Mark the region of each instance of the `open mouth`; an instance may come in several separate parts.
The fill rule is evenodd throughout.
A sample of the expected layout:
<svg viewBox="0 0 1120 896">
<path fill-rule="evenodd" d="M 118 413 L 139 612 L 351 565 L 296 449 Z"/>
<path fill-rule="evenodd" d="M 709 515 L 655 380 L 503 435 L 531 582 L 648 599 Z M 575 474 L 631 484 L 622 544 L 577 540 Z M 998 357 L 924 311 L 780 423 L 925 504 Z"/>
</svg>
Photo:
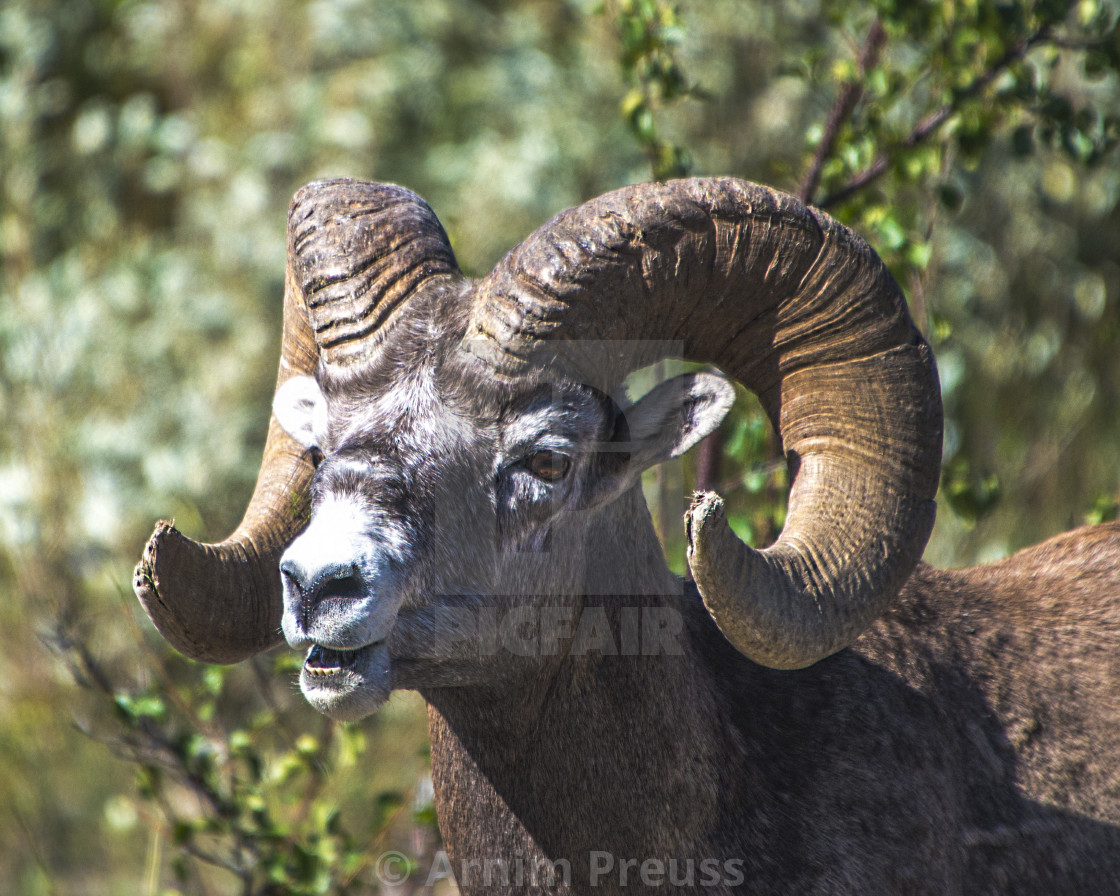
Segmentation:
<svg viewBox="0 0 1120 896">
<path fill-rule="evenodd" d="M 363 655 L 372 645 L 353 650 L 339 650 L 328 648 L 315 644 L 310 650 L 305 660 L 304 669 L 308 674 L 318 677 L 326 677 L 352 669 Z"/>
<path fill-rule="evenodd" d="M 309 651 L 305 659 L 300 677 L 300 689 L 313 707 L 335 719 L 341 721 L 352 721 L 363 717 L 374 711 L 388 699 L 392 689 L 391 663 L 386 639 L 353 649 L 335 649 L 316 644 Z"/>
</svg>

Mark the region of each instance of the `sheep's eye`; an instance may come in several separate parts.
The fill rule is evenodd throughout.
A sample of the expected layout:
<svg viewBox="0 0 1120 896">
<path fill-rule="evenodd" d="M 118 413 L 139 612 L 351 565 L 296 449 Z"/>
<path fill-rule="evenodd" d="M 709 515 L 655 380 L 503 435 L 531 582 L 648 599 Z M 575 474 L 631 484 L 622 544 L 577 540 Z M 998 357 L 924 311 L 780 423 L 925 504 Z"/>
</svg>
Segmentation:
<svg viewBox="0 0 1120 896">
<path fill-rule="evenodd" d="M 527 456 L 525 460 L 525 465 L 531 474 L 542 480 L 550 482 L 558 481 L 566 475 L 570 467 L 570 459 L 565 455 L 549 450 L 542 450 Z"/>
<path fill-rule="evenodd" d="M 314 468 L 318 468 L 322 463 L 325 457 L 325 455 L 319 447 L 314 445 L 307 449 L 307 455 Z"/>
</svg>

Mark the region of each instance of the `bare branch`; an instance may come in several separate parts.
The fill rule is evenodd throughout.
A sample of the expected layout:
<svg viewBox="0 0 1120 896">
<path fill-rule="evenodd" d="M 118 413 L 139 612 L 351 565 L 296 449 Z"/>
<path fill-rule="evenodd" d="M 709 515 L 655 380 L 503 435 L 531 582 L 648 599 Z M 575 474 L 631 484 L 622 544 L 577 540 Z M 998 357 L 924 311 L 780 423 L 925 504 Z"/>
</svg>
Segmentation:
<svg viewBox="0 0 1120 896">
<path fill-rule="evenodd" d="M 1043 28 L 1029 36 L 1016 42 L 989 68 L 964 88 L 956 93 L 952 101 L 931 112 L 920 120 L 906 137 L 892 148 L 879 155 L 871 165 L 855 176 L 847 183 L 815 204 L 822 209 L 836 205 L 873 183 L 887 171 L 896 153 L 922 144 L 934 134 L 960 107 L 963 101 L 977 96 L 1013 63 L 1023 59 L 1029 50 L 1040 43 L 1053 40 L 1049 28 Z"/>
<path fill-rule="evenodd" d="M 798 191 L 798 199 L 809 205 L 818 186 L 823 166 L 832 152 L 841 127 L 850 116 L 864 93 L 863 78 L 867 71 L 875 65 L 886 43 L 887 33 L 877 17 L 873 22 L 858 56 L 856 77 L 846 82 L 839 91 L 826 119 L 823 134 Z"/>
<path fill-rule="evenodd" d="M 696 491 L 710 491 L 716 489 L 719 481 L 720 466 L 725 438 L 722 425 L 714 431 L 702 441 L 697 455 L 696 466 Z"/>
</svg>

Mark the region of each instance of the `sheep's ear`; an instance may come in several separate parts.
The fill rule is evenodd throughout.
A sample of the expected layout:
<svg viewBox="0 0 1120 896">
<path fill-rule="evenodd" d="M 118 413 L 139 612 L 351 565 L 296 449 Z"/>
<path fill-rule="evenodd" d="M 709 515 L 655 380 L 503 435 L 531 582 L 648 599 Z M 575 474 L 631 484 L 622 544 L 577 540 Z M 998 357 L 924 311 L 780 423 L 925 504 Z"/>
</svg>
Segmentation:
<svg viewBox="0 0 1120 896">
<path fill-rule="evenodd" d="M 723 377 L 706 372 L 678 376 L 663 382 L 622 412 L 625 426 L 616 434 L 620 441 L 628 441 L 633 448 L 628 471 L 635 476 L 654 465 L 683 454 L 716 429 L 726 416 L 735 400 L 734 387 Z"/>
<path fill-rule="evenodd" d="M 318 384 L 312 377 L 302 375 L 289 378 L 277 389 L 273 403 L 273 413 L 282 428 L 294 439 L 306 449 L 315 448 L 321 449 L 326 433 L 327 410 L 326 401 Z"/>
<path fill-rule="evenodd" d="M 722 377 L 704 372 L 679 376 L 666 381 L 623 410 L 617 420 L 614 434 L 601 455 L 597 475 L 586 490 L 579 495 L 574 506 L 583 509 L 598 507 L 613 500 L 636 483 L 646 469 L 684 453 L 717 428 L 734 402 L 734 387 Z"/>
</svg>

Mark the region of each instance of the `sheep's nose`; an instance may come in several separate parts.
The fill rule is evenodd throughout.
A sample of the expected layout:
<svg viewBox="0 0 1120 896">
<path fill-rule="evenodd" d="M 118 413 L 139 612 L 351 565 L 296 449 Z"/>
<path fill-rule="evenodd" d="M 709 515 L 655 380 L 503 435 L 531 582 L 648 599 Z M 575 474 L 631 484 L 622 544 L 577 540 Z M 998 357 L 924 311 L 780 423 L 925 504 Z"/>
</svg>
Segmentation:
<svg viewBox="0 0 1120 896">
<path fill-rule="evenodd" d="M 280 565 L 280 570 L 286 587 L 291 589 L 305 606 L 312 606 L 329 597 L 352 598 L 362 597 L 365 590 L 363 579 L 354 562 L 341 562 L 313 568 L 306 567 L 293 557 L 284 557 Z"/>
<path fill-rule="evenodd" d="M 312 573 L 292 557 L 285 557 L 280 564 L 280 570 L 284 585 L 291 588 L 300 598 L 305 597 L 312 580 Z"/>
</svg>

